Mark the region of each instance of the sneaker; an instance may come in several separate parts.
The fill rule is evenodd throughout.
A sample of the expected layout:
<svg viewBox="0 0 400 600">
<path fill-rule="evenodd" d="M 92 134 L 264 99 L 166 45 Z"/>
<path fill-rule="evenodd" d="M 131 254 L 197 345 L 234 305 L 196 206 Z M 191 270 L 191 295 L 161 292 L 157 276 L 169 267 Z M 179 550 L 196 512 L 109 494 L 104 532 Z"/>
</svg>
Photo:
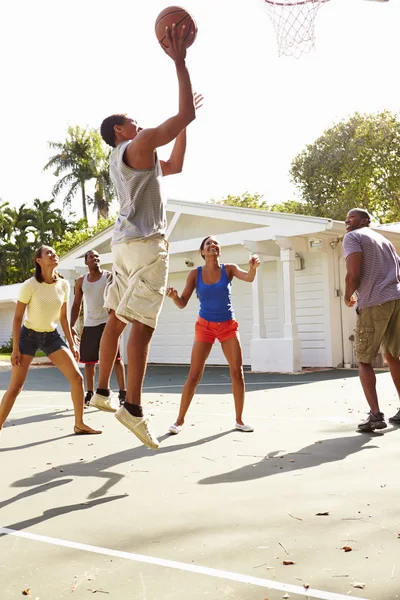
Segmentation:
<svg viewBox="0 0 400 600">
<path fill-rule="evenodd" d="M 102 411 L 109 412 L 116 412 L 118 407 L 113 396 L 114 395 L 106 396 L 102 395 L 96 392 L 90 400 L 89 406 L 97 408 Z"/>
<path fill-rule="evenodd" d="M 237 423 L 235 423 L 235 429 L 240 431 L 247 432 L 254 432 L 254 428 L 252 426 L 248 425 L 241 425 Z"/>
<path fill-rule="evenodd" d="M 90 405 L 90 401 L 95 392 L 91 391 L 88 391 L 86 394 L 84 401 L 85 408 L 86 407 L 88 407 Z"/>
<path fill-rule="evenodd" d="M 375 430 L 386 429 L 387 425 L 384 419 L 384 414 L 380 412 L 373 414 L 371 411 L 365 421 L 361 422 L 358 426 L 358 431 L 367 432 L 371 432 Z"/>
<path fill-rule="evenodd" d="M 116 411 L 115 417 L 126 427 L 146 446 L 156 451 L 159 447 L 159 442 L 152 432 L 149 425 L 149 417 L 136 417 L 130 414 L 128 410 L 123 406 Z"/>
<path fill-rule="evenodd" d="M 397 413 L 393 416 L 389 418 L 389 422 L 396 425 L 400 425 L 400 408 Z"/>
<path fill-rule="evenodd" d="M 170 426 L 168 430 L 169 432 L 170 433 L 175 435 L 177 434 L 181 431 L 182 427 L 183 426 L 179 426 L 174 424 Z"/>
</svg>

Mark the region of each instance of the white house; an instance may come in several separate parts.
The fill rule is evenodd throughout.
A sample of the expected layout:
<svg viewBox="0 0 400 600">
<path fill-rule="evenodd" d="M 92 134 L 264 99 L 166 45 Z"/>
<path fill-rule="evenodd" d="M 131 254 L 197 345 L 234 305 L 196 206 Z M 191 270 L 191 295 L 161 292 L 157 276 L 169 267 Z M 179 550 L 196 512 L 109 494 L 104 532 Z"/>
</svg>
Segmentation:
<svg viewBox="0 0 400 600">
<path fill-rule="evenodd" d="M 202 239 L 208 235 L 216 235 L 222 246 L 222 261 L 236 263 L 245 268 L 252 253 L 257 252 L 262 263 L 252 284 L 235 280 L 233 286 L 233 300 L 242 342 L 245 363 L 255 371 L 293 372 L 305 367 L 332 367 L 355 364 L 351 338 L 354 329 L 355 311 L 344 306 L 343 297 L 345 265 L 342 255 L 341 240 L 345 232 L 344 223 L 328 219 L 183 201 L 168 200 L 168 238 L 170 242 L 170 266 L 169 285 L 181 291 L 191 267 L 201 265 L 203 261 L 198 251 Z M 179 309 L 166 297 L 157 329 L 153 337 L 149 361 L 154 363 L 189 364 L 198 304 L 195 294 L 184 311 Z M 112 232 L 111 226 L 62 257 L 58 270 L 71 282 L 71 290 L 77 277 L 86 271 L 83 256 L 88 249 L 96 249 L 101 256 L 103 268 L 111 269 L 111 252 L 110 243 Z M 10 338 L 13 312 L 20 284 L 0 287 L 0 344 Z M 394 243 L 400 253 L 400 232 L 387 227 L 378 230 Z M 225 364 L 220 347 L 216 344 L 207 362 L 213 364 Z M 126 330 L 123 339 L 123 350 L 128 334 Z"/>
</svg>

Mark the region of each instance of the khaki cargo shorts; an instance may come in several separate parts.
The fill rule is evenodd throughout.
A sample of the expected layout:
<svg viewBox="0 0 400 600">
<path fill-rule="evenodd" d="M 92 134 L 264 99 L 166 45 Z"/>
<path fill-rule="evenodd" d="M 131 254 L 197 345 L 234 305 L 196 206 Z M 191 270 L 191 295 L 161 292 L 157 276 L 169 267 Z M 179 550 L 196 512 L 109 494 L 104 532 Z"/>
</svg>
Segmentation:
<svg viewBox="0 0 400 600">
<path fill-rule="evenodd" d="M 115 244 L 112 247 L 113 268 L 111 281 L 106 286 L 104 298 L 104 307 L 108 310 L 114 310 L 118 319 L 126 323 L 138 321 L 155 329 L 165 296 L 168 273 L 168 242 L 161 234 L 147 238 Z"/>
<path fill-rule="evenodd" d="M 355 331 L 354 349 L 357 361 L 368 364 L 372 363 L 378 352 L 381 344 L 385 353 L 389 353 L 396 358 L 400 358 L 400 300 L 393 300 L 377 306 L 365 308 L 359 311 Z"/>
</svg>

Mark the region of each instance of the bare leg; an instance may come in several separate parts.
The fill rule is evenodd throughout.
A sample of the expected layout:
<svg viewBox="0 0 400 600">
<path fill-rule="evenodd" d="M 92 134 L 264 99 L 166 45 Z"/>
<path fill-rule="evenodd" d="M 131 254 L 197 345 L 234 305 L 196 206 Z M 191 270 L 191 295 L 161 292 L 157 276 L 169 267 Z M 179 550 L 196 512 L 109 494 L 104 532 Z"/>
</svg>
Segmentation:
<svg viewBox="0 0 400 600">
<path fill-rule="evenodd" d="M 237 337 L 221 342 L 222 349 L 229 365 L 232 382 L 232 388 L 235 406 L 236 422 L 240 425 L 244 425 L 242 417 L 245 395 L 245 387 L 242 361 L 243 363 L 242 352 L 240 341 Z"/>
<path fill-rule="evenodd" d="M 359 373 L 360 379 L 364 392 L 366 398 L 372 413 L 375 414 L 379 412 L 379 407 L 377 394 L 376 389 L 376 378 L 374 370 L 371 364 L 359 362 Z"/>
<path fill-rule="evenodd" d="M 110 377 L 117 353 L 119 340 L 122 333 L 125 328 L 126 324 L 120 320 L 115 315 L 115 311 L 111 310 L 104 330 L 101 338 L 100 349 L 100 359 L 98 389 L 109 389 L 110 385 Z"/>
<path fill-rule="evenodd" d="M 128 359 L 128 379 L 126 403 L 141 406 L 141 401 L 142 387 L 147 365 L 147 361 L 149 348 L 154 329 L 137 321 L 133 321 L 127 349 Z"/>
<path fill-rule="evenodd" d="M 3 397 L 0 406 L 0 429 L 1 429 L 9 414 L 14 404 L 16 399 L 20 392 L 26 379 L 29 367 L 33 359 L 32 356 L 21 354 L 21 363 L 19 367 L 12 367 L 11 377 L 8 388 Z"/>
<path fill-rule="evenodd" d="M 119 388 L 119 390 L 124 390 L 126 389 L 125 378 L 125 372 L 124 363 L 120 360 L 115 360 L 114 366 L 114 370 L 118 384 Z"/>
<path fill-rule="evenodd" d="M 96 365 L 94 364 L 85 364 L 85 368 L 84 372 L 85 374 L 86 390 L 89 391 L 94 391 L 94 387 L 95 371 Z"/>
<path fill-rule="evenodd" d="M 396 388 L 397 392 L 400 398 L 400 358 L 394 358 L 390 353 L 385 353 L 384 356 L 389 366 L 390 371 L 393 382 Z"/>
<path fill-rule="evenodd" d="M 53 363 L 67 379 L 71 386 L 71 393 L 74 409 L 75 421 L 75 425 L 79 430 L 96 433 L 97 431 L 84 424 L 83 419 L 84 395 L 83 378 L 78 368 L 78 366 L 71 352 L 67 348 L 62 348 L 54 352 L 48 356 Z"/>
<path fill-rule="evenodd" d="M 180 426 L 183 425 L 186 414 L 188 410 L 198 384 L 201 380 L 204 370 L 206 361 L 212 348 L 212 343 L 195 341 L 192 350 L 190 370 L 182 392 L 180 407 L 178 417 L 174 425 Z"/>
</svg>

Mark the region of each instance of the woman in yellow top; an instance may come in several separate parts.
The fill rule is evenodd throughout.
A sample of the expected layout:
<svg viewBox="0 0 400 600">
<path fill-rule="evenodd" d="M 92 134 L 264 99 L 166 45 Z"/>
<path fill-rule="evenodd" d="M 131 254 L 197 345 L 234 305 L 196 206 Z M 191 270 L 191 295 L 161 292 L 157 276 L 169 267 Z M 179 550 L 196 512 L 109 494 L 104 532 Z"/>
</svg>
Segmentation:
<svg viewBox="0 0 400 600">
<path fill-rule="evenodd" d="M 69 293 L 69 283 L 58 275 L 56 270 L 59 260 L 54 248 L 42 246 L 35 252 L 33 260 L 35 268 L 34 276 L 22 284 L 13 320 L 13 349 L 11 357 L 12 370 L 10 383 L 0 405 L 0 430 L 6 420 L 25 381 L 29 367 L 37 350 L 42 350 L 67 378 L 71 385 L 71 393 L 74 409 L 75 419 L 74 434 L 98 434 L 102 432 L 91 428 L 83 422 L 84 395 L 83 378 L 78 368 L 79 354 L 75 347 L 67 315 L 67 304 Z M 57 331 L 57 324 L 60 323 L 69 344 L 69 349 Z M 22 326 L 24 314 L 27 308 L 27 315 Z"/>
</svg>

